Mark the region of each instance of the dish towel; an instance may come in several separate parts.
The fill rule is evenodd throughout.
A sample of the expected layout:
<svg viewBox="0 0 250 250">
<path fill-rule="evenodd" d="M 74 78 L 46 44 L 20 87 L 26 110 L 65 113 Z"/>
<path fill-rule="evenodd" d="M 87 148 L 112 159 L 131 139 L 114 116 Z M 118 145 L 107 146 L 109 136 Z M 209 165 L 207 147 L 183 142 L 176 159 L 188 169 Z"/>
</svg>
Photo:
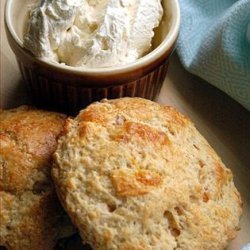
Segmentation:
<svg viewBox="0 0 250 250">
<path fill-rule="evenodd" d="M 183 0 L 179 0 L 181 11 L 181 26 L 180 33 L 177 45 L 177 51 L 181 61 L 185 68 L 192 73 L 197 75 L 220 89 L 240 103 L 247 109 L 250 110 L 250 0 Z"/>
<path fill-rule="evenodd" d="M 250 243 L 248 244 L 244 247 L 240 250 L 250 250 Z"/>
</svg>

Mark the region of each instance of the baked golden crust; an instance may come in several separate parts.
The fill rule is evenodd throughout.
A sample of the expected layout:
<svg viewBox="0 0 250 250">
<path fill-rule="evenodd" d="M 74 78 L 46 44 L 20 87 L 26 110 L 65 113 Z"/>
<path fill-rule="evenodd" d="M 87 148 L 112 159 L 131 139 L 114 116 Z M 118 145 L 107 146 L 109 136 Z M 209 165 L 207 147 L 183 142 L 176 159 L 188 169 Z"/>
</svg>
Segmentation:
<svg viewBox="0 0 250 250">
<path fill-rule="evenodd" d="M 224 249 L 230 240 L 234 238 L 239 226 L 239 218 L 242 212 L 242 204 L 240 196 L 234 185 L 231 171 L 225 167 L 221 160 L 203 137 L 198 132 L 191 121 L 173 108 L 160 105 L 147 100 L 136 98 L 124 98 L 115 100 L 106 100 L 92 104 L 84 110 L 74 119 L 68 120 L 54 156 L 55 162 L 52 171 L 52 176 L 55 182 L 58 194 L 73 222 L 79 229 L 82 239 L 96 249 L 183 249 L 187 250 L 216 249 Z"/>
<path fill-rule="evenodd" d="M 16 109 L 0 111 L 0 212 L 0 246 L 4 246 L 8 249 L 18 250 L 29 249 L 43 250 L 52 249 L 63 230 L 71 230 L 71 227 L 59 203 L 54 190 L 50 176 L 52 155 L 56 147 L 57 139 L 61 132 L 66 119 L 65 115 L 38 110 L 27 106 L 23 106 Z"/>
</svg>

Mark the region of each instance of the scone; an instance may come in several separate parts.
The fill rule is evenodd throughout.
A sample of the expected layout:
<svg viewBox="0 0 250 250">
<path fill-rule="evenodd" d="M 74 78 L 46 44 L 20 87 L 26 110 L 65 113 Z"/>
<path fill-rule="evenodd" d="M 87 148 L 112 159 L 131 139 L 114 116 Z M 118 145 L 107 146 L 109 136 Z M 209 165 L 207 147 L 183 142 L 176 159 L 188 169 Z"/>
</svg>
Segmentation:
<svg viewBox="0 0 250 250">
<path fill-rule="evenodd" d="M 147 100 L 136 98 L 125 98 L 114 100 L 105 100 L 92 104 L 84 110 L 74 119 L 69 119 L 54 155 L 55 161 L 52 171 L 52 176 L 55 182 L 59 197 L 72 220 L 79 230 L 83 241 L 88 243 L 95 249 L 144 250 L 149 249 L 156 250 L 181 249 L 185 250 L 224 249 L 235 236 L 239 227 L 239 219 L 242 212 L 242 204 L 240 195 L 234 186 L 232 172 L 225 167 L 221 160 L 207 142 L 199 133 L 191 121 L 172 107 L 164 106 Z"/>
<path fill-rule="evenodd" d="M 57 139 L 61 132 L 66 119 L 65 115 L 38 110 L 25 106 L 16 109 L 0 111 L 0 245 L 11 250 L 52 250 L 56 242 L 59 237 L 69 235 L 73 228 L 68 217 L 60 205 L 53 187 L 50 173 L 51 171 L 51 161 L 52 155 L 56 148 Z"/>
</svg>

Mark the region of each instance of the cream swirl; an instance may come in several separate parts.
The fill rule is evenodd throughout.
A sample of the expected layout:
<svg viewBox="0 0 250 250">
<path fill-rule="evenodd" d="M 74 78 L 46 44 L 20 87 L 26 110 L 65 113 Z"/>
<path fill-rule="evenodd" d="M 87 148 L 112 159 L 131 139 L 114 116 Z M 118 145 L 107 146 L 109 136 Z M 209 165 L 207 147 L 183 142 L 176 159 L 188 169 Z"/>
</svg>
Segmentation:
<svg viewBox="0 0 250 250">
<path fill-rule="evenodd" d="M 153 29 L 159 25 L 163 12 L 160 0 L 43 0 L 38 7 L 31 12 L 27 31 L 24 37 L 24 46 L 32 52 L 35 56 L 77 67 L 107 67 L 121 65 L 132 62 L 141 57 L 149 51 L 154 33 Z"/>
</svg>

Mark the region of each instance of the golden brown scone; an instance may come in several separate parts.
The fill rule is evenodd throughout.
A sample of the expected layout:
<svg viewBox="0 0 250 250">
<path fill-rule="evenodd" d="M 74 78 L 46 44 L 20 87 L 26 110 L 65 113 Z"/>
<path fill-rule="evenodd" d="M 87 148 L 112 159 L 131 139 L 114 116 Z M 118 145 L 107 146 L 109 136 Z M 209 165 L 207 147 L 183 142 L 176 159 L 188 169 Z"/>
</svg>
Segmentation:
<svg viewBox="0 0 250 250">
<path fill-rule="evenodd" d="M 12 250 L 48 250 L 53 248 L 58 238 L 71 233 L 72 227 L 63 210 L 59 203 L 53 187 L 50 174 L 52 153 L 56 150 L 57 139 L 63 128 L 66 117 L 61 114 L 37 110 L 28 106 L 23 106 L 16 109 L 0 111 L 0 245 Z"/>
<path fill-rule="evenodd" d="M 66 126 L 64 135 L 60 139 L 55 155 L 55 163 L 52 170 L 52 174 L 60 198 L 74 224 L 78 227 L 83 241 L 88 243 L 95 249 L 144 250 L 148 249 L 165 250 L 172 249 L 194 250 L 211 249 L 215 250 L 224 249 L 231 239 L 235 238 L 239 225 L 239 218 L 242 212 L 242 204 L 240 195 L 234 186 L 232 172 L 225 167 L 221 160 L 203 137 L 198 132 L 192 122 L 172 107 L 164 106 L 147 100 L 136 98 L 124 98 L 115 100 L 105 100 L 93 104 L 84 110 L 74 119 L 69 119 Z"/>
</svg>

